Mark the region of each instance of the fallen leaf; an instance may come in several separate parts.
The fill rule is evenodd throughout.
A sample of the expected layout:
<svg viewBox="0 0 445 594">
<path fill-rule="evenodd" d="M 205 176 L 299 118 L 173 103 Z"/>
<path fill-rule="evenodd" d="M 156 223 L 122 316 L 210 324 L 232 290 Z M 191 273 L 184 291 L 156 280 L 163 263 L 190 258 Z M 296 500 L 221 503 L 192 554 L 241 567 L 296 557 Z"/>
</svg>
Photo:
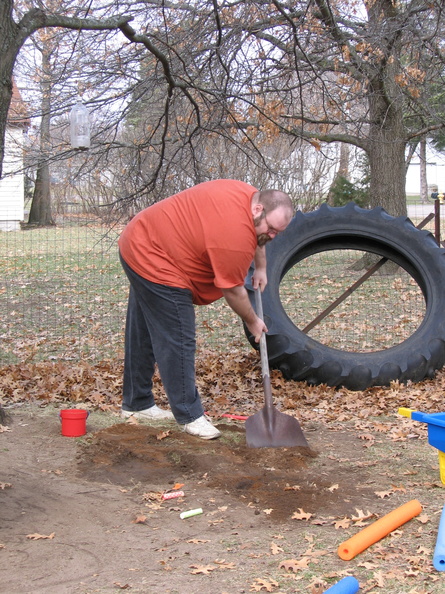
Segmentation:
<svg viewBox="0 0 445 594">
<path fill-rule="evenodd" d="M 142 500 L 145 501 L 149 500 L 150 501 L 161 501 L 162 499 L 162 493 L 158 492 L 147 492 L 142 495 Z"/>
<path fill-rule="evenodd" d="M 379 566 L 371 562 L 364 562 L 357 565 L 360 567 L 364 567 L 364 568 L 369 570 L 374 569 Z"/>
<path fill-rule="evenodd" d="M 329 551 L 321 549 L 314 550 L 312 546 L 311 547 L 311 548 L 306 551 L 302 554 L 302 557 L 318 557 L 326 555 Z"/>
<path fill-rule="evenodd" d="M 276 555 L 284 550 L 275 543 L 273 541 L 270 546 L 271 551 L 272 555 Z"/>
<path fill-rule="evenodd" d="M 375 443 L 375 436 L 369 433 L 365 433 L 367 434 L 359 434 L 358 437 L 360 439 L 369 442 L 366 445 L 367 448 Z"/>
<path fill-rule="evenodd" d="M 145 504 L 145 507 L 147 507 L 152 510 L 157 511 L 155 510 L 163 509 L 162 503 L 154 502 L 150 502 Z M 168 501 L 167 499 L 166 501 Z M 171 509 L 170 507 L 169 509 Z"/>
<path fill-rule="evenodd" d="M 191 565 L 192 571 L 189 573 L 194 574 L 203 574 L 207 575 L 211 573 L 209 572 L 211 572 L 218 568 L 212 565 Z"/>
<path fill-rule="evenodd" d="M 217 559 L 213 562 L 216 564 L 222 569 L 236 569 L 236 565 L 232 562 L 226 562 L 224 559 L 220 560 Z"/>
<path fill-rule="evenodd" d="M 186 541 L 187 543 L 192 544 L 197 544 L 210 542 L 210 540 L 203 539 L 199 539 L 195 538 L 194 539 L 190 539 Z"/>
<path fill-rule="evenodd" d="M 127 418 L 125 422 L 128 424 L 138 425 L 140 424 L 138 420 L 133 416 L 131 416 Z"/>
<path fill-rule="evenodd" d="M 368 511 L 367 512 L 363 512 L 363 511 L 356 508 L 357 516 L 351 516 L 352 521 L 356 523 L 359 522 L 370 519 L 374 516 L 374 514 Z"/>
<path fill-rule="evenodd" d="M 313 514 L 305 512 L 304 511 L 302 508 L 299 508 L 297 512 L 294 512 L 291 519 L 304 520 L 309 520 L 313 515 Z"/>
<path fill-rule="evenodd" d="M 350 527 L 351 523 L 351 520 L 348 518 L 346 517 L 341 520 L 338 520 L 334 522 L 334 526 L 337 530 L 340 528 L 346 529 Z"/>
<path fill-rule="evenodd" d="M 11 483 L 0 483 L 0 489 L 4 490 L 4 489 L 13 487 Z"/>
<path fill-rule="evenodd" d="M 263 512 L 268 515 L 270 515 L 272 513 L 273 509 L 274 508 L 270 508 L 268 509 L 264 509 Z"/>
<path fill-rule="evenodd" d="M 331 492 L 333 492 L 338 489 L 339 489 L 339 485 L 337 484 L 335 484 L 330 487 L 327 489 Z"/>
<path fill-rule="evenodd" d="M 257 583 L 255 583 L 251 584 L 250 591 L 254 591 L 258 592 L 260 591 L 273 592 L 275 588 L 279 587 L 278 586 L 278 583 L 272 580 L 270 581 L 265 580 L 261 578 L 257 578 L 253 581 Z"/>
<path fill-rule="evenodd" d="M 393 492 L 392 490 L 389 490 L 385 491 L 381 491 L 375 492 L 376 495 L 381 498 L 389 497 Z"/>
<path fill-rule="evenodd" d="M 291 485 L 293 486 L 287 485 L 286 485 L 284 489 L 286 491 L 290 490 L 297 491 L 301 489 L 301 486 L 297 485 Z"/>
<path fill-rule="evenodd" d="M 161 432 L 156 435 L 157 440 L 162 440 L 168 437 L 171 433 L 170 429 L 165 431 Z"/>
<path fill-rule="evenodd" d="M 139 515 L 131 522 L 137 524 L 142 524 L 146 522 L 147 517 L 144 515 Z"/>
<path fill-rule="evenodd" d="M 44 535 L 36 533 L 27 535 L 26 538 L 33 540 L 49 539 L 53 539 L 55 537 L 55 533 L 54 532 L 49 535 Z"/>
<path fill-rule="evenodd" d="M 279 564 L 279 568 L 283 568 L 287 571 L 292 572 L 296 572 L 303 569 L 307 569 L 310 561 L 309 557 L 304 557 L 300 560 L 293 559 L 284 561 Z"/>
<path fill-rule="evenodd" d="M 398 492 L 399 491 L 405 493 L 406 493 L 406 488 L 402 486 L 391 485 L 392 488 L 394 492 Z"/>
<path fill-rule="evenodd" d="M 385 584 L 385 581 L 384 576 L 381 570 L 378 571 L 374 573 L 374 578 L 376 581 L 377 586 L 381 588 L 384 588 Z"/>
</svg>

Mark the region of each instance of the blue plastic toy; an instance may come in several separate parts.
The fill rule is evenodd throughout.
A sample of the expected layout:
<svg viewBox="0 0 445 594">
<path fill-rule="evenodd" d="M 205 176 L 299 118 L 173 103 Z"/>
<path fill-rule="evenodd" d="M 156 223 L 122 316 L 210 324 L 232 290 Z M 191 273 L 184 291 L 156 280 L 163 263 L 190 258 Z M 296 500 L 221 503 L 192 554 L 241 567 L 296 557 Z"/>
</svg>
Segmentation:
<svg viewBox="0 0 445 594">
<path fill-rule="evenodd" d="M 332 586 L 327 590 L 325 590 L 325 594 L 354 594 L 359 591 L 360 588 L 358 580 L 352 576 L 347 576 Z"/>
<path fill-rule="evenodd" d="M 445 484 L 445 413 L 435 413 L 429 414 L 423 413 L 407 408 L 399 408 L 398 413 L 404 416 L 420 422 L 427 423 L 428 427 L 428 443 L 438 450 L 441 483 Z"/>
<path fill-rule="evenodd" d="M 433 565 L 437 571 L 445 571 L 445 507 L 444 505 L 442 512 L 440 521 L 439 526 L 437 538 L 436 545 L 433 558 Z"/>
</svg>

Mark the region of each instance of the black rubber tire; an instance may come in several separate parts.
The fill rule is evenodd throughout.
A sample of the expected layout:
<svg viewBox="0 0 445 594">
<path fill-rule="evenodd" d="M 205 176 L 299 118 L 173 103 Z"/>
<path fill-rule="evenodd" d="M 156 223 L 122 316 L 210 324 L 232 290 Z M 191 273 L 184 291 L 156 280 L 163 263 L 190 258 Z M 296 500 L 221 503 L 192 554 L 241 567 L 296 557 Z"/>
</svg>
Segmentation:
<svg viewBox="0 0 445 594">
<path fill-rule="evenodd" d="M 445 319 L 444 310 L 445 288 L 445 249 L 439 248 L 431 232 L 417 229 L 407 217 L 391 217 L 383 208 L 363 209 L 352 203 L 336 208 L 323 204 L 320 209 L 306 214 L 299 211 L 284 232 L 267 245 L 268 284 L 262 296 L 265 320 L 269 330 L 267 337 L 268 356 L 271 367 L 280 369 L 286 379 L 301 380 L 315 385 L 344 386 L 351 390 L 362 390 L 374 385 L 385 386 L 395 379 L 403 383 L 409 380 L 416 382 L 434 377 L 435 371 L 445 364 Z M 314 254 L 335 249 L 357 249 L 377 254 L 395 262 L 408 272 L 420 288 L 425 299 L 425 315 L 419 327 L 406 340 L 385 350 L 361 353 L 344 351 L 326 346 L 308 336 L 295 326 L 286 313 L 280 300 L 279 287 L 284 275 L 298 262 Z M 245 281 L 251 303 L 255 307 L 254 294 L 251 283 L 252 269 Z M 251 334 L 246 330 L 247 337 L 252 346 L 258 348 Z"/>
</svg>

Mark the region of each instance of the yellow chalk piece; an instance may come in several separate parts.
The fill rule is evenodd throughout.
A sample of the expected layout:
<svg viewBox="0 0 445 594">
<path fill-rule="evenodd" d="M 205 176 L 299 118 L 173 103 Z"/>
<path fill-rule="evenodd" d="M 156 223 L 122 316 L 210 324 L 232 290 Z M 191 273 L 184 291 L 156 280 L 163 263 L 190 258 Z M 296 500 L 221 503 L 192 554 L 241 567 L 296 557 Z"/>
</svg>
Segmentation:
<svg viewBox="0 0 445 594">
<path fill-rule="evenodd" d="M 196 515 L 202 514 L 203 512 L 202 508 L 198 508 L 196 509 L 195 509 L 187 511 L 180 513 L 180 517 L 181 519 L 185 519 Z"/>
<path fill-rule="evenodd" d="M 414 409 L 406 408 L 404 407 L 402 407 L 398 409 L 398 414 L 399 414 L 408 418 L 411 418 L 412 412 L 415 412 Z"/>
</svg>

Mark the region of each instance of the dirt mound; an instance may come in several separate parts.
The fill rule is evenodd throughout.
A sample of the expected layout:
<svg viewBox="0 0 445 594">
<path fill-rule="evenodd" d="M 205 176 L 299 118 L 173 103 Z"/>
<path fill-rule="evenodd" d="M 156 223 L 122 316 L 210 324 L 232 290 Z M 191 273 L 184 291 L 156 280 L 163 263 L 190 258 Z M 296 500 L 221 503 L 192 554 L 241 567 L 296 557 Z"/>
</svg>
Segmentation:
<svg viewBox="0 0 445 594">
<path fill-rule="evenodd" d="M 342 483 L 341 493 L 353 483 L 355 493 L 357 483 L 365 482 L 363 470 L 357 469 L 351 473 L 351 469 L 319 462 L 316 450 L 325 446 L 322 435 L 311 435 L 312 449 L 302 448 L 248 448 L 245 444 L 244 427 L 235 425 L 218 425 L 224 434 L 221 439 L 210 441 L 199 440 L 177 429 L 122 423 L 102 430 L 94 434 L 81 449 L 78 466 L 83 477 L 89 480 L 125 485 L 139 483 L 153 490 L 166 490 L 174 483 L 205 483 L 207 487 L 222 491 L 225 495 L 242 500 L 245 504 L 258 510 L 271 509 L 270 519 L 277 521 L 287 520 L 299 507 L 310 513 L 335 511 L 336 515 L 343 509 L 351 508 L 337 493 L 338 488 L 331 489 L 332 485 Z"/>
</svg>

